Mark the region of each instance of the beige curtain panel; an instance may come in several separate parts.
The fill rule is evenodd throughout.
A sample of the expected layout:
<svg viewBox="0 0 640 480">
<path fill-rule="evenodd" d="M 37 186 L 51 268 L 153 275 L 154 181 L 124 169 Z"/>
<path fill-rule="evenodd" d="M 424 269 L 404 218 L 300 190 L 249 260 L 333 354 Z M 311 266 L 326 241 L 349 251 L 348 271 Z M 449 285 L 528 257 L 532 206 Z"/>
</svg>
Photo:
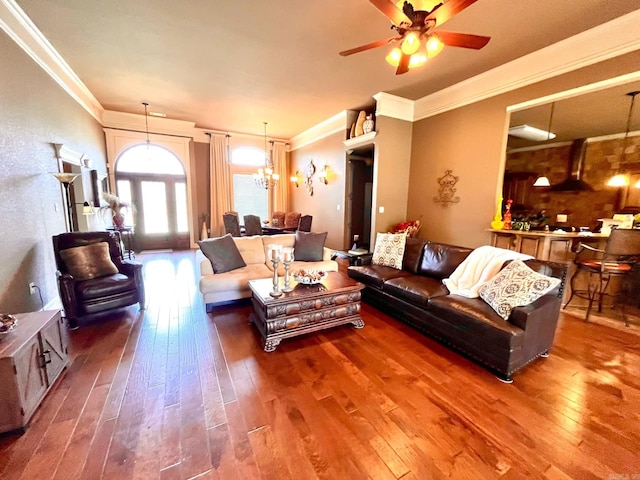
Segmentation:
<svg viewBox="0 0 640 480">
<path fill-rule="evenodd" d="M 223 214 L 231 209 L 231 176 L 229 166 L 228 135 L 221 135 L 211 134 L 210 147 L 210 157 L 211 215 L 211 237 L 224 235 Z"/>
</svg>

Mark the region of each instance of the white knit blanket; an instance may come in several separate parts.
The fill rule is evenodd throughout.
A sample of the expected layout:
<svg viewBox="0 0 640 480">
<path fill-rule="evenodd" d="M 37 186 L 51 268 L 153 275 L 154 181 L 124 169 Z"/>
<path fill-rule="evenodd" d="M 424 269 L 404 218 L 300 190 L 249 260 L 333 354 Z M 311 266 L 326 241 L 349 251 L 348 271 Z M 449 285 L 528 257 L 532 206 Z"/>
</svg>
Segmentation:
<svg viewBox="0 0 640 480">
<path fill-rule="evenodd" d="M 455 270 L 450 277 L 442 280 L 445 285 L 451 293 L 470 298 L 475 298 L 479 296 L 479 290 L 481 286 L 492 278 L 499 272 L 502 265 L 505 261 L 517 259 L 525 260 L 533 258 L 532 256 L 519 253 L 514 251 L 488 246 L 483 246 L 475 249 L 468 256 Z"/>
</svg>

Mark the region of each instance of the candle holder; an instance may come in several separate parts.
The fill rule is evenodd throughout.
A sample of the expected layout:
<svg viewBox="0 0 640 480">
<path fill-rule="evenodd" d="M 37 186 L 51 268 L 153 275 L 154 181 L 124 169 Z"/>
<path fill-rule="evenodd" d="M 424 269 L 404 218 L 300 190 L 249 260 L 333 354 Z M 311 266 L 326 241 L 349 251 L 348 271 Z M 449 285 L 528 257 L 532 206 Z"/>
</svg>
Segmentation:
<svg viewBox="0 0 640 480">
<path fill-rule="evenodd" d="M 278 271 L 278 266 L 280 262 L 282 249 L 282 245 L 270 245 L 268 251 L 269 260 L 273 263 L 273 288 L 270 294 L 272 297 L 277 298 L 281 296 L 282 292 L 279 287 Z"/>
<path fill-rule="evenodd" d="M 282 289 L 281 288 L 282 292 L 289 293 L 294 289 L 290 285 L 289 268 L 294 259 L 294 249 L 291 247 L 284 247 L 282 251 L 282 262 L 284 266 L 285 271 L 284 280 L 284 285 Z"/>
</svg>

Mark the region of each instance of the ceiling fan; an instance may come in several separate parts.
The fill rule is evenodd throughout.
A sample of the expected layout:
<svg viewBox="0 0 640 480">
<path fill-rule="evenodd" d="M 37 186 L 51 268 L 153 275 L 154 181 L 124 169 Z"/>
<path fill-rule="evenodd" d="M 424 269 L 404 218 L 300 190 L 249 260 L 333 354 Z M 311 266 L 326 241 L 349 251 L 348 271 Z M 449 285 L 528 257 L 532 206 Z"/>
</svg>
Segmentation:
<svg viewBox="0 0 640 480">
<path fill-rule="evenodd" d="M 439 3 L 429 10 L 416 10 L 413 4 L 405 0 L 402 5 L 402 9 L 390 0 L 368 0 L 393 22 L 391 29 L 395 30 L 398 35 L 390 38 L 381 40 L 340 52 L 340 56 L 346 56 L 393 43 L 401 42 L 400 46 L 393 49 L 386 58 L 387 62 L 397 67 L 396 75 L 407 73 L 408 69 L 424 64 L 428 58 L 432 58 L 440 52 L 445 45 L 450 46 L 474 49 L 481 49 L 489 42 L 490 37 L 468 34 L 439 31 L 433 31 L 457 14 L 478 0 L 449 0 L 444 3 Z"/>
</svg>

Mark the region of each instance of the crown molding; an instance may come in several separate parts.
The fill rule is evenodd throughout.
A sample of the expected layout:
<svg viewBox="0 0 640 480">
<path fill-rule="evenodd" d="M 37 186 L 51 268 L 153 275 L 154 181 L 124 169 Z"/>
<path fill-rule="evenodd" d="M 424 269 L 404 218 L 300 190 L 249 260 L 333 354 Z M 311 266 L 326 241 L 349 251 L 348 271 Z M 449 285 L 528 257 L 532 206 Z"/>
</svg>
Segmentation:
<svg viewBox="0 0 640 480">
<path fill-rule="evenodd" d="M 414 115 L 414 109 L 415 101 L 383 92 L 379 92 L 372 96 L 376 101 L 376 116 L 385 116 L 402 120 L 413 121 Z"/>
<path fill-rule="evenodd" d="M 18 44 L 40 67 L 94 118 L 101 123 L 104 109 L 90 91 L 32 21 L 14 0 L 0 0 L 0 26 L 12 40 Z"/>
<path fill-rule="evenodd" d="M 432 94 L 421 98 L 415 102 L 414 122 L 426 118 L 520 88 L 640 49 L 640 31 L 637 27 L 640 22 L 640 9 L 561 41 Z"/>
<path fill-rule="evenodd" d="M 597 82 L 541 97 L 516 104 L 507 107 L 507 112 L 514 112 L 554 102 L 560 100 L 568 99 L 577 96 L 582 95 L 617 86 L 633 82 L 640 80 L 640 71 L 630 73 L 607 79 Z"/>
<path fill-rule="evenodd" d="M 196 132 L 194 122 L 157 117 L 147 117 L 150 132 L 160 134 L 194 138 Z M 145 132 L 146 130 L 146 120 L 144 115 L 105 110 L 103 114 L 103 127 L 107 128 Z"/>
<path fill-rule="evenodd" d="M 340 132 L 346 133 L 347 123 L 347 111 L 345 110 L 301 133 L 295 136 L 291 140 L 291 152 L 334 134 Z"/>
</svg>

